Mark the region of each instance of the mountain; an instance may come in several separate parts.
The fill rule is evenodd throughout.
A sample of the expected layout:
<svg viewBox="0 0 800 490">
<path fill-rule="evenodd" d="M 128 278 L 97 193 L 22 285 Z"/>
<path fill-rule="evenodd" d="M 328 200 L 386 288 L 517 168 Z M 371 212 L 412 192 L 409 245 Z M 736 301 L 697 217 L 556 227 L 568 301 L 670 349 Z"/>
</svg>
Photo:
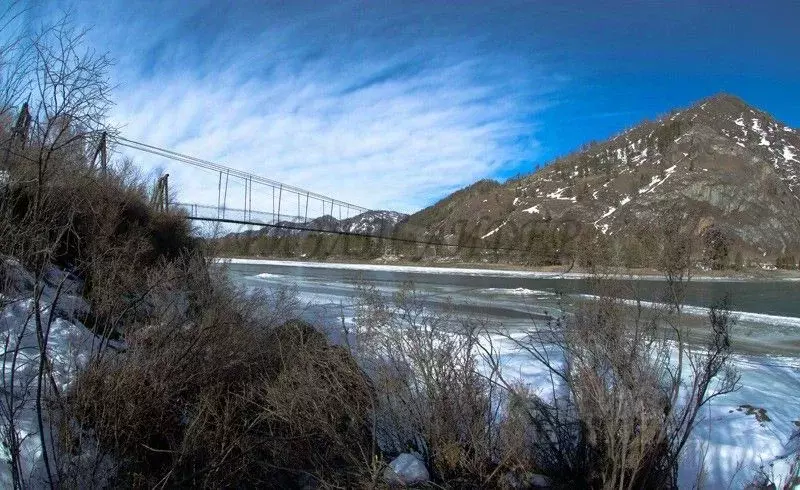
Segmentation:
<svg viewBox="0 0 800 490">
<path fill-rule="evenodd" d="M 519 232 L 538 223 L 578 223 L 610 238 L 622 238 L 656 227 L 665 215 L 697 217 L 697 234 L 714 227 L 733 248 L 751 257 L 775 256 L 799 250 L 800 241 L 800 133 L 731 95 L 719 94 L 653 121 L 646 121 L 606 141 L 585 145 L 581 150 L 556 160 L 535 173 L 503 183 L 487 180 L 478 182 L 409 217 L 403 227 L 407 232 L 453 240 L 467 229 L 479 241 L 519 241 Z"/>
<path fill-rule="evenodd" d="M 298 236 L 303 237 L 309 235 L 310 231 L 293 230 L 288 227 L 295 227 L 314 230 L 344 232 L 362 234 L 373 236 L 388 236 L 393 232 L 398 223 L 402 222 L 408 215 L 392 211 L 379 210 L 365 212 L 350 218 L 339 220 L 327 214 L 304 223 L 299 223 L 288 221 L 282 221 L 277 223 L 288 228 L 265 227 L 259 230 L 245 232 L 237 235 L 278 237 L 287 236 Z"/>
</svg>

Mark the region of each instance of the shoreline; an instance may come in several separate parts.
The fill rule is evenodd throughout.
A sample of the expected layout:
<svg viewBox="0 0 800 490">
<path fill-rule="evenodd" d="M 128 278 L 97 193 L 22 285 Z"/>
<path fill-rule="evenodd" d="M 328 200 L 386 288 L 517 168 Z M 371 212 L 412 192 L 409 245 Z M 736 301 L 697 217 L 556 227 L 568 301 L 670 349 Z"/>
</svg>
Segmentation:
<svg viewBox="0 0 800 490">
<path fill-rule="evenodd" d="M 422 266 L 418 263 L 404 262 L 346 261 L 322 261 L 247 257 L 216 257 L 212 260 L 218 263 L 264 265 L 337 269 L 390 271 L 410 273 L 433 274 L 446 274 L 472 276 L 523 277 L 539 279 L 567 279 L 571 280 L 586 279 L 597 274 L 576 268 L 568 269 L 553 266 L 541 267 L 528 267 L 503 264 L 439 263 L 426 263 Z M 690 280 L 701 282 L 800 282 L 800 274 L 796 271 L 767 271 L 759 270 L 752 273 L 729 271 L 700 271 Z M 661 281 L 666 280 L 660 272 L 650 269 L 637 269 L 626 271 L 619 268 L 610 268 L 600 274 L 610 279 Z"/>
<path fill-rule="evenodd" d="M 541 271 L 478 269 L 443 267 L 432 267 L 363 263 L 325 262 L 306 262 L 290 260 L 242 258 L 214 258 L 215 263 L 224 264 L 262 265 L 295 268 L 334 269 L 349 271 L 375 271 L 426 274 L 448 274 L 452 275 L 541 279 L 556 279 L 579 280 L 588 276 L 585 272 L 556 273 Z M 784 330 L 785 336 L 777 343 L 771 339 L 741 331 L 734 335 L 737 345 L 737 353 L 741 355 L 777 356 L 795 360 L 800 359 L 797 332 L 800 332 L 800 317 L 762 313 L 732 309 L 731 313 L 743 327 L 760 329 L 759 325 L 769 325 L 779 327 Z M 708 316 L 709 307 L 686 304 L 684 310 L 684 320 L 693 326 L 693 332 L 701 324 L 705 326 L 704 319 Z M 608 277 L 621 280 L 628 279 L 654 281 L 663 281 L 662 276 L 647 276 L 617 275 Z M 747 282 L 747 279 L 733 279 L 725 277 L 702 277 L 693 279 L 699 282 Z M 593 300 L 597 298 L 590 294 L 575 293 L 575 300 Z M 658 308 L 666 305 L 643 300 L 642 305 Z M 626 308 L 633 308 L 637 303 L 633 300 L 622 300 Z M 800 369 L 800 364 L 792 366 Z M 760 280 L 751 280 L 755 283 Z"/>
</svg>

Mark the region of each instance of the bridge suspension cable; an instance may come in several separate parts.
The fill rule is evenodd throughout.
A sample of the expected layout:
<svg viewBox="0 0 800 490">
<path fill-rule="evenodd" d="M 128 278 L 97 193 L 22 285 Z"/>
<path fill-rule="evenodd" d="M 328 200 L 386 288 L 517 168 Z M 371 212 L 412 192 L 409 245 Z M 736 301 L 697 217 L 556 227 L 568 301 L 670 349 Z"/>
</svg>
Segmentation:
<svg viewBox="0 0 800 490">
<path fill-rule="evenodd" d="M 357 213 L 362 213 L 370 210 L 367 208 L 274 180 L 236 169 L 231 167 L 164 148 L 130 139 L 118 135 L 108 137 L 119 145 L 152 154 L 200 168 L 215 171 L 230 177 L 242 179 L 250 188 L 252 193 L 252 183 L 264 185 L 310 199 L 318 200 L 332 207 L 346 208 Z"/>
</svg>

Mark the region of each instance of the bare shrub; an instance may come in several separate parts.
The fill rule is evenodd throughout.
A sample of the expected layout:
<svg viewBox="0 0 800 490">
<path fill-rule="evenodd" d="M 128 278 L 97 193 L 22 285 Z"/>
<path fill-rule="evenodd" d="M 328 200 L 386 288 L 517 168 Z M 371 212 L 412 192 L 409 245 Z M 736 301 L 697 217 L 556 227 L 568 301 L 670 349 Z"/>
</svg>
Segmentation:
<svg viewBox="0 0 800 490">
<path fill-rule="evenodd" d="M 407 283 L 389 300 L 368 284 L 361 286 L 354 335 L 356 340 L 354 350 L 373 381 L 376 393 L 376 434 L 381 450 L 391 455 L 406 451 L 417 451 L 423 456 L 434 479 L 444 484 L 456 486 L 482 486 L 496 484 L 498 470 L 513 457 L 503 452 L 496 426 L 497 414 L 497 386 L 479 372 L 477 334 L 483 323 L 456 313 L 451 309 L 437 311 L 426 306 L 423 297 Z"/>
<path fill-rule="evenodd" d="M 168 487 L 178 485 L 204 487 L 270 485 L 295 485 L 301 476 L 323 483 L 351 484 L 362 479 L 373 458 L 370 416 L 372 395 L 367 380 L 346 351 L 329 345 L 323 334 L 300 322 L 269 325 L 258 312 L 258 298 L 244 299 L 200 270 L 194 282 L 188 277 L 188 296 L 175 301 L 181 306 L 162 304 L 151 314 L 150 323 L 129 334 L 125 353 L 107 356 L 90 366 L 80 377 L 70 398 L 72 412 L 84 430 L 90 430 L 120 464 L 119 484 Z"/>
<path fill-rule="evenodd" d="M 130 320 L 129 312 L 136 309 L 149 270 L 180 259 L 194 248 L 185 219 L 155 213 L 147 207 L 147 198 L 141 186 L 123 164 L 118 171 L 101 172 L 91 160 L 99 135 L 109 129 L 103 120 L 110 105 L 107 72 L 110 60 L 83 47 L 83 33 L 71 28 L 67 17 L 40 31 L 33 39 L 14 39 L 14 46 L 0 46 L 0 83 L 3 143 L 0 165 L 0 245 L 4 266 L 15 261 L 21 270 L 30 271 L 30 284 L 20 289 L 17 284 L 3 284 L 3 306 L 24 305 L 30 313 L 11 327 L 3 338 L 4 405 L 2 413 L 3 449 L 9 453 L 13 487 L 22 487 L 35 483 L 23 465 L 20 448 L 36 438 L 41 455 L 28 458 L 36 464 L 42 463 L 45 475 L 36 475 L 35 484 L 54 486 L 65 477 L 64 469 L 72 455 L 60 449 L 57 433 L 71 424 L 63 411 L 62 386 L 55 381 L 54 362 L 65 362 L 51 358 L 51 326 L 71 308 L 60 305 L 68 282 L 72 296 L 83 293 L 91 302 L 91 315 L 84 307 L 78 312 L 89 327 L 108 335 L 119 325 Z M 67 270 L 58 284 L 49 284 L 53 264 Z M 23 387 L 13 372 L 34 369 Z M 30 419 L 32 402 L 34 425 L 22 428 L 23 417 Z M 5 277 L 14 282 L 21 276 L 15 271 Z M 18 97 L 24 92 L 30 97 L 24 105 Z M 14 7 L 0 16 L 6 23 Z"/>
<path fill-rule="evenodd" d="M 613 295 L 600 295 L 597 300 L 581 304 L 573 316 L 563 316 L 520 337 L 504 336 L 512 345 L 546 368 L 551 380 L 550 398 L 537 395 L 500 375 L 501 383 L 516 401 L 509 412 L 516 417 L 521 410 L 531 434 L 529 456 L 534 466 L 562 481 L 575 485 L 599 488 L 673 488 L 676 484 L 678 462 L 701 408 L 713 398 L 736 389 L 738 377 L 729 364 L 731 319 L 726 304 L 711 309 L 707 345 L 689 346 L 677 315 L 641 307 L 629 308 Z M 497 349 L 489 348 L 486 353 L 495 371 L 503 371 Z"/>
<path fill-rule="evenodd" d="M 4 337 L 3 444 L 11 458 L 13 486 L 27 486 L 19 452 L 23 438 L 38 438 L 46 473 L 37 483 L 79 487 L 108 481 L 116 473 L 116 484 L 138 486 L 243 486 L 296 484 L 300 474 L 322 483 L 352 486 L 363 478 L 373 480 L 372 396 L 368 382 L 346 351 L 329 345 L 323 335 L 299 323 L 286 324 L 281 304 L 265 313 L 262 298 L 246 296 L 214 277 L 191 235 L 185 215 L 152 210 L 144 183 L 125 165 L 99 170 L 93 157 L 100 134 L 114 130 L 103 121 L 110 105 L 107 69 L 111 60 L 82 48 L 82 35 L 65 19 L 42 30 L 29 44 L 21 79 L 34 94 L 28 104 L 3 100 L 3 113 L 18 112 L 23 123 L 10 130 L 13 118 L 3 118 L 4 154 L 0 200 L 0 251 L 18 258 L 22 266 L 33 272 L 25 300 L 32 298 L 31 316 L 22 324 L 35 330 L 37 357 L 27 355 L 12 334 Z M 47 344 L 52 317 L 41 313 L 58 309 L 59 296 L 42 300 L 46 275 L 53 263 L 77 276 L 92 311 L 82 321 L 101 336 L 85 370 L 64 394 L 53 380 Z M 6 390 L 6 367 L 14 372 L 23 354 L 35 369 L 26 386 Z M 35 432 L 25 435 L 16 422 L 32 402 L 39 419 Z M 20 94 L 16 87 L 3 86 L 4 94 Z M 10 73 L 4 57 L 1 72 Z"/>
</svg>

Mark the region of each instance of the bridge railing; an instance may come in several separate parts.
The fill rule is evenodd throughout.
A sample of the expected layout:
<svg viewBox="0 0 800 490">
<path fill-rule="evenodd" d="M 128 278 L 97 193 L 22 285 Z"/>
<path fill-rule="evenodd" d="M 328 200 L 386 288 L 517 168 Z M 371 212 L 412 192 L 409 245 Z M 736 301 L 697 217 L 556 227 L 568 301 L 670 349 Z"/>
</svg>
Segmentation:
<svg viewBox="0 0 800 490">
<path fill-rule="evenodd" d="M 191 218 L 198 218 L 210 220 L 225 220 L 242 223 L 272 225 L 280 223 L 292 223 L 301 224 L 306 222 L 306 218 L 302 216 L 283 214 L 279 214 L 248 209 L 224 207 L 191 203 L 182 203 L 172 203 L 171 206 L 182 209 Z"/>
</svg>

